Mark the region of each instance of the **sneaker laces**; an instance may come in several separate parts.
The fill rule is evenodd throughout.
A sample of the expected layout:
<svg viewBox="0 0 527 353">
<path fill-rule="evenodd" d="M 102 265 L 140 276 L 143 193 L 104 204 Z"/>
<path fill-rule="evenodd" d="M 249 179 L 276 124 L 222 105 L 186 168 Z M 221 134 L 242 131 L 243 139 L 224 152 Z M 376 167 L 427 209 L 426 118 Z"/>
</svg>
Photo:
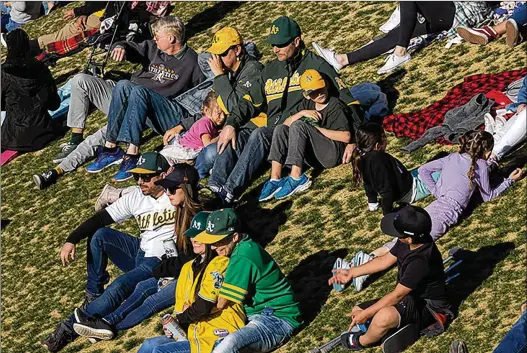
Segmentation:
<svg viewBox="0 0 527 353">
<path fill-rule="evenodd" d="M 52 175 L 52 171 L 50 171 L 52 170 L 48 171 L 44 173 L 41 174 L 41 176 L 45 179 L 49 179 Z"/>
</svg>

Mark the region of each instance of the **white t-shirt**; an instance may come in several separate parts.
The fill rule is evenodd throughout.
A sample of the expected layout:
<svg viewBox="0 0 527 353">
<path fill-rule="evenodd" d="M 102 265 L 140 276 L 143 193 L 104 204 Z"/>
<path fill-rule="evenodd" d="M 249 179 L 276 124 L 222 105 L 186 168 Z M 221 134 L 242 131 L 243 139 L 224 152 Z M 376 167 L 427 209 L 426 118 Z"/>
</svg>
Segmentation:
<svg viewBox="0 0 527 353">
<path fill-rule="evenodd" d="M 165 193 L 157 199 L 143 194 L 138 186 L 136 189 L 120 198 L 114 203 L 107 207 L 106 210 L 115 222 L 119 223 L 132 217 L 136 219 L 140 228 L 141 248 L 145 253 L 145 257 L 156 257 L 160 258 L 165 252 L 163 245 L 163 241 L 174 237 L 175 210 L 168 197 Z"/>
</svg>

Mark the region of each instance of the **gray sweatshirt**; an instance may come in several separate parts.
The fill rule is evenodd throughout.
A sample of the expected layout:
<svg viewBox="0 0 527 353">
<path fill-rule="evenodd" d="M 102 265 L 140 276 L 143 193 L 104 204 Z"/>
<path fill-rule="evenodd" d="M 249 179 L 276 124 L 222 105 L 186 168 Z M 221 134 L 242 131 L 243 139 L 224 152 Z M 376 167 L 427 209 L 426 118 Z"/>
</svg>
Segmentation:
<svg viewBox="0 0 527 353">
<path fill-rule="evenodd" d="M 11 5 L 11 9 L 10 16 L 12 21 L 20 24 L 24 24 L 29 22 L 29 21 L 37 19 L 40 15 L 42 5 L 40 1 L 14 1 Z"/>
</svg>

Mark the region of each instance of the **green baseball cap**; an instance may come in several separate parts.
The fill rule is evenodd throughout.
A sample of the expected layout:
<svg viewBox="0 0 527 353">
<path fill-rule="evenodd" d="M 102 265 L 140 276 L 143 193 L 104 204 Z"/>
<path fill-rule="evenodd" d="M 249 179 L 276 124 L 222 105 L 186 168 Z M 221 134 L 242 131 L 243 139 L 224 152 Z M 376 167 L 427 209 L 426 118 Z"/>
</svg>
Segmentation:
<svg viewBox="0 0 527 353">
<path fill-rule="evenodd" d="M 281 16 L 275 20 L 272 24 L 270 28 L 270 35 L 265 41 L 269 44 L 274 46 L 278 46 L 286 44 L 290 42 L 295 38 L 301 36 L 301 31 L 299 25 L 295 21 L 290 18 L 286 16 Z"/>
<path fill-rule="evenodd" d="M 170 168 L 170 164 L 168 162 L 165 157 L 157 152 L 146 152 L 140 155 L 135 168 L 129 170 L 130 173 L 145 174 L 153 174 L 157 173 L 166 172 Z"/>
<path fill-rule="evenodd" d="M 213 244 L 234 233 L 239 232 L 240 228 L 240 221 L 235 211 L 231 208 L 224 209 L 221 209 L 213 212 L 208 216 L 205 230 L 198 234 L 194 239 L 199 242 L 205 244 Z"/>
<path fill-rule="evenodd" d="M 209 215 L 210 215 L 210 212 L 203 211 L 198 213 L 192 219 L 190 228 L 183 234 L 188 237 L 193 238 L 195 237 L 206 229 L 207 220 Z"/>
</svg>

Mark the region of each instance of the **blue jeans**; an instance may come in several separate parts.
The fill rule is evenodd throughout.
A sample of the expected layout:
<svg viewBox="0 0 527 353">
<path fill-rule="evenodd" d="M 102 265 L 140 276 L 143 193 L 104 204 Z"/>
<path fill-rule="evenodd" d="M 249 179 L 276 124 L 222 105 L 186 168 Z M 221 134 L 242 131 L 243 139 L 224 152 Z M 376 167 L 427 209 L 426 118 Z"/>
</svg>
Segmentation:
<svg viewBox="0 0 527 353">
<path fill-rule="evenodd" d="M 133 293 L 127 298 L 125 302 L 121 305 L 112 313 L 104 318 L 113 325 L 119 331 L 125 330 L 135 326 L 155 314 L 175 304 L 175 290 L 177 281 L 174 281 L 158 292 L 157 279 L 152 277 L 137 284 Z"/>
<path fill-rule="evenodd" d="M 521 27 L 527 24 L 527 4 L 522 4 L 517 7 L 513 13 L 510 18 L 514 20 L 518 26 L 519 27 Z"/>
<path fill-rule="evenodd" d="M 234 195 L 238 195 L 242 193 L 244 188 L 250 180 L 253 174 L 268 157 L 274 129 L 273 127 L 261 127 L 255 129 L 243 128 L 237 133 L 236 150 L 233 149 L 230 143 L 223 152 L 223 153 L 217 156 L 208 184 L 217 187 L 222 186 L 228 192 Z"/>
<path fill-rule="evenodd" d="M 180 121 L 188 115 L 187 111 L 179 104 L 167 98 L 148 88 L 133 83 L 127 80 L 122 80 L 117 83 L 112 92 L 112 98 L 109 109 L 108 118 L 108 127 L 106 140 L 110 142 L 121 142 L 130 143 L 136 146 L 140 146 L 140 141 L 143 130 L 149 127 L 157 133 L 162 135 L 169 129 L 179 124 Z"/>
<path fill-rule="evenodd" d="M 527 311 L 525 311 L 517 322 L 513 326 L 511 329 L 505 336 L 493 353 L 527 353 Z"/>
<path fill-rule="evenodd" d="M 12 20 L 10 16 L 11 15 L 3 15 L 1 18 L 1 25 L 2 31 L 9 32 L 13 30 L 22 26 L 24 24 L 17 23 L 13 21 Z"/>
<path fill-rule="evenodd" d="M 190 345 L 189 341 L 181 341 L 179 342 L 165 336 L 159 336 L 145 340 L 143 344 L 140 348 L 137 353 L 190 353 Z"/>
<path fill-rule="evenodd" d="M 217 143 L 212 143 L 207 146 L 201 150 L 195 162 L 195 168 L 197 169 L 200 179 L 206 178 L 209 174 L 214 165 L 217 155 Z"/>
<path fill-rule="evenodd" d="M 241 352 L 243 348 L 250 351 L 263 352 L 268 352 L 281 346 L 287 342 L 291 337 L 294 331 L 294 327 L 286 321 L 275 316 L 271 315 L 252 315 L 248 317 L 248 324 L 244 327 L 237 331 L 228 335 L 213 351 L 213 353 L 236 353 Z"/>
</svg>

